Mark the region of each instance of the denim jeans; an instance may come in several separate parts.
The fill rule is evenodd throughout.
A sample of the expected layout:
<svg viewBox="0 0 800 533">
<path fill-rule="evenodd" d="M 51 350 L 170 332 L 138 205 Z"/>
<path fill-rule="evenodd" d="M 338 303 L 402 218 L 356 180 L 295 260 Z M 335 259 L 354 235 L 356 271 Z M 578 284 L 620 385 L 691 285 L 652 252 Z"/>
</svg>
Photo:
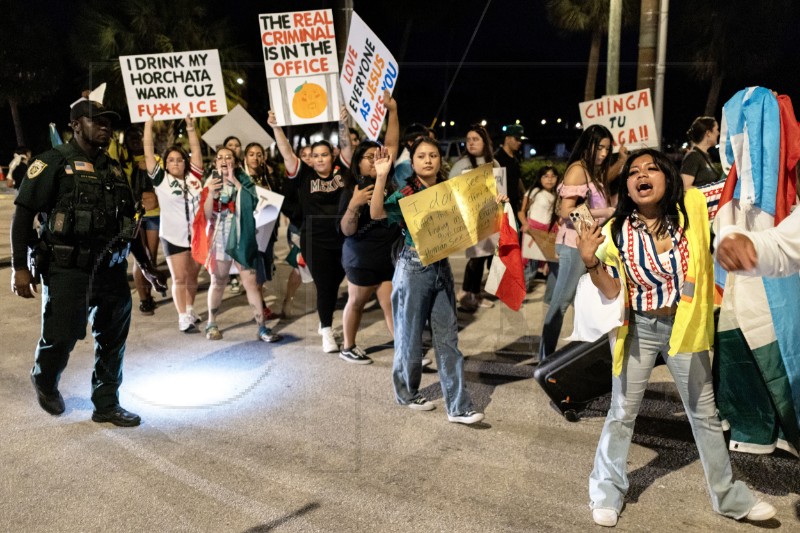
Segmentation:
<svg viewBox="0 0 800 533">
<path fill-rule="evenodd" d="M 569 306 L 573 304 L 575 297 L 578 283 L 581 276 L 586 273 L 586 268 L 577 249 L 563 244 L 559 244 L 556 246 L 559 259 L 555 285 L 553 289 L 548 311 L 545 317 L 539 349 L 539 357 L 540 363 L 555 351 L 561 331 L 564 316 Z"/>
<path fill-rule="evenodd" d="M 449 262 L 445 259 L 424 267 L 416 252 L 406 246 L 399 255 L 393 279 L 392 304 L 395 329 L 395 350 L 392 375 L 396 401 L 404 406 L 421 396 L 419 392 L 422 370 L 422 334 L 426 321 L 430 321 L 438 371 L 447 413 L 454 416 L 465 414 L 473 409 L 472 401 L 465 387 L 463 372 L 463 356 L 457 345 L 457 323 L 453 277 Z"/>
<path fill-rule="evenodd" d="M 633 312 L 630 329 L 625 340 L 625 357 L 621 374 L 613 377 L 611 405 L 601 434 L 589 483 L 589 490 L 592 508 L 611 509 L 619 513 L 629 486 L 626 471 L 626 465 L 636 417 L 658 353 L 668 353 L 673 317 L 652 317 Z M 679 392 L 691 426 L 705 475 L 713 510 L 723 515 L 738 519 L 744 517 L 758 501 L 742 481 L 733 481 L 730 461 L 714 398 L 709 353 L 704 351 L 695 353 L 680 353 L 665 359 Z"/>
</svg>

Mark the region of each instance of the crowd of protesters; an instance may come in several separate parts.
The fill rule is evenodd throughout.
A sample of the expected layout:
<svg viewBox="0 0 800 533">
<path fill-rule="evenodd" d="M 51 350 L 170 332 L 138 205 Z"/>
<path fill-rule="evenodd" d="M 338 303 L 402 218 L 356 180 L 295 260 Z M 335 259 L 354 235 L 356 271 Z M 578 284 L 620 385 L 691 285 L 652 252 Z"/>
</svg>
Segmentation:
<svg viewBox="0 0 800 533">
<path fill-rule="evenodd" d="M 666 360 L 687 411 L 716 512 L 736 519 L 765 520 L 774 515 L 774 508 L 755 497 L 743 483 L 734 481 L 714 398 L 708 353 L 713 343 L 713 275 L 708 212 L 704 196 L 694 188 L 721 179 L 708 153 L 719 140 L 719 125 L 713 117 L 698 117 L 687 133 L 693 145 L 679 170 L 660 151 L 615 149 L 611 131 L 599 125 L 588 126 L 577 139 L 563 173 L 553 166 L 541 167 L 525 190 L 517 153 L 525 137 L 521 125 L 507 125 L 496 152 L 485 126 L 474 124 L 466 130 L 465 154 L 448 169 L 432 130 L 417 124 L 409 126 L 401 140 L 397 103 L 386 92 L 387 128 L 382 142 L 359 139 L 358 131 L 348 127 L 344 109 L 339 124 L 338 147 L 324 140 L 294 148 L 270 110 L 268 117 L 286 173 L 261 144 L 232 136 L 214 150 L 214 163 L 205 171 L 200 140 L 193 118 L 185 118 L 189 150 L 174 144 L 156 156 L 152 118 L 141 129 L 130 127 L 113 149 L 143 213 L 142 242 L 155 260 L 159 242 L 170 272 L 172 296 L 180 332 L 196 331 L 201 319 L 194 306 L 201 266 L 210 274 L 204 335 L 209 341 L 221 340 L 220 307 L 233 267 L 238 275 L 231 292 L 244 288 L 259 340 L 272 344 L 283 339 L 267 321 L 292 318 L 294 297 L 305 271 L 314 281 L 321 349 L 355 365 L 373 362 L 357 341 L 365 306 L 375 296 L 394 344 L 392 382 L 396 403 L 418 411 L 432 411 L 436 405 L 420 393 L 422 369 L 432 361 L 424 356 L 423 333 L 430 328 L 448 421 L 474 425 L 485 417 L 473 405 L 464 377 L 464 358 L 458 347 L 458 310 L 475 313 L 494 305 L 482 290 L 485 266 L 491 263 L 495 244 L 489 240 L 471 251 L 459 293 L 447 258 L 424 266 L 400 208 L 400 200 L 487 163 L 504 170 L 506 190 L 497 195 L 497 203 L 511 202 L 521 234 L 550 233 L 555 239 L 555 256 L 532 262 L 532 269 L 546 278 L 544 322 L 530 326 L 541 331 L 539 363 L 557 354 L 565 314 L 574 300 L 579 280 L 585 273 L 607 298 L 623 297 L 632 315 L 622 328 L 615 348 L 612 398 L 589 482 L 594 522 L 604 526 L 615 526 L 628 488 L 625 466 L 634 424 L 656 355 L 670 351 Z M 279 314 L 266 305 L 263 285 L 274 278 L 277 225 L 265 246 L 259 244 L 254 213 L 259 202 L 258 187 L 282 193 L 291 269 Z M 141 273 L 133 269 L 142 315 L 153 315 L 157 306 Z M 341 343 L 333 321 L 341 284 L 347 279 Z M 570 215 L 579 206 L 585 207 L 595 223 L 576 225 Z M 24 170 L 31 155 L 21 148 L 13 165 Z"/>
</svg>

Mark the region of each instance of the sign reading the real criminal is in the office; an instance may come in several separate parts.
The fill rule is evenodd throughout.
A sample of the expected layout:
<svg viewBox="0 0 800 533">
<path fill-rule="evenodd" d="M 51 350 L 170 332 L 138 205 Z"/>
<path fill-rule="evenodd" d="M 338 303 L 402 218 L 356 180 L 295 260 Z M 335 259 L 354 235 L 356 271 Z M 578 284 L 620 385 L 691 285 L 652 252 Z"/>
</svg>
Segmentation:
<svg viewBox="0 0 800 533">
<path fill-rule="evenodd" d="M 222 115 L 227 114 L 227 106 L 218 50 L 201 50 L 196 51 L 127 56 L 119 56 L 120 64 L 132 123 L 145 122 L 152 114 L 156 120 L 180 119 L 190 114 L 195 117 Z"/>
<path fill-rule="evenodd" d="M 398 74 L 398 64 L 388 49 L 358 15 L 354 11 L 352 15 L 344 61 L 340 83 L 344 101 L 349 113 L 371 141 L 377 140 L 386 116 L 386 109 L 383 101 L 385 89 L 393 93 Z"/>
<path fill-rule="evenodd" d="M 288 125 L 339 121 L 339 102 L 337 84 L 339 71 L 333 22 L 332 9 L 294 12 L 262 14 L 258 16 L 271 108 L 275 112 L 278 125 Z"/>
</svg>

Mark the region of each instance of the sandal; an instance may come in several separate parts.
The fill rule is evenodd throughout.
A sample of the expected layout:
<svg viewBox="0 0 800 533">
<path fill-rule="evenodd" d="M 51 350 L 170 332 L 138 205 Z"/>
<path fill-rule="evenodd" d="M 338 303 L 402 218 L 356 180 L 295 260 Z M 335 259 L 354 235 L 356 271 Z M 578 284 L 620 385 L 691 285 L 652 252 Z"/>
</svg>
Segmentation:
<svg viewBox="0 0 800 533">
<path fill-rule="evenodd" d="M 206 338 L 209 340 L 221 340 L 223 337 L 218 327 L 215 323 L 209 323 L 205 329 Z"/>
</svg>

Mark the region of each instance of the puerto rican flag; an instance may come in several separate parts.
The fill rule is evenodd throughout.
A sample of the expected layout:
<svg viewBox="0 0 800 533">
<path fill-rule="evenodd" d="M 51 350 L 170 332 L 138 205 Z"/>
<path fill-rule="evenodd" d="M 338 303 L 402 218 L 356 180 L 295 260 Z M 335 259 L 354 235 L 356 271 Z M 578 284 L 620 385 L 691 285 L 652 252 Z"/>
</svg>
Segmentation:
<svg viewBox="0 0 800 533">
<path fill-rule="evenodd" d="M 505 202 L 504 215 L 502 222 L 498 247 L 490 269 L 485 287 L 485 291 L 496 296 L 510 308 L 516 311 L 519 310 L 526 295 L 526 289 L 521 251 L 519 244 L 516 221 L 510 204 Z"/>
</svg>

